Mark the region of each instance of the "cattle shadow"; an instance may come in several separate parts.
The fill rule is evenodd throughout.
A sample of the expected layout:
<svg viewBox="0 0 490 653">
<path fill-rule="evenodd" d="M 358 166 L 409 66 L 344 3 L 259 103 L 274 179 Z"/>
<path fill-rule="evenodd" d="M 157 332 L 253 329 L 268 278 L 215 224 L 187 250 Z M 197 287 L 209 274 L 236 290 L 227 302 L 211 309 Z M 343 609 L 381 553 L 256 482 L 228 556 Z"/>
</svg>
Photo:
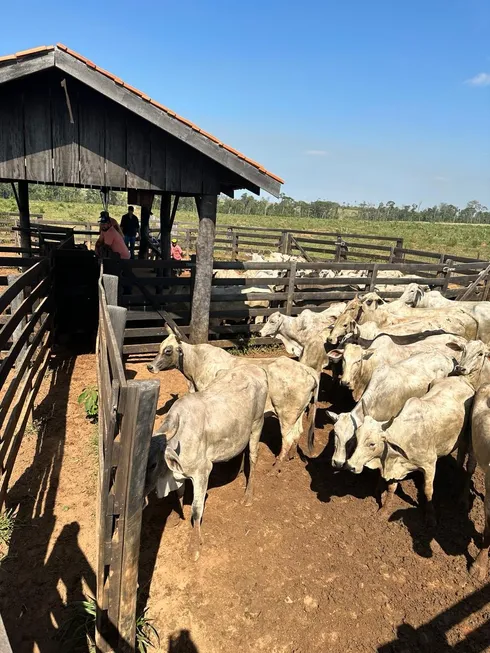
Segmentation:
<svg viewBox="0 0 490 653">
<path fill-rule="evenodd" d="M 488 650 L 490 638 L 490 620 L 485 621 L 471 631 L 463 630 L 464 637 L 452 646 L 448 641 L 448 632 L 479 611 L 485 608 L 490 602 L 490 583 L 483 586 L 440 613 L 426 623 L 416 628 L 407 623 L 403 623 L 398 626 L 395 639 L 378 647 L 376 652 L 381 653 L 478 653 Z"/>
<path fill-rule="evenodd" d="M 177 393 L 171 393 L 171 398 L 168 399 L 164 405 L 157 409 L 156 414 L 158 416 L 164 416 L 170 409 L 173 405 L 179 398 L 179 394 Z"/>
<path fill-rule="evenodd" d="M 431 544 L 433 540 L 439 545 L 446 555 L 453 556 L 465 555 L 468 567 L 473 561 L 467 548 L 471 542 L 480 543 L 481 536 L 477 531 L 469 513 L 468 507 L 463 500 L 466 480 L 466 473 L 452 456 L 447 456 L 437 461 L 433 500 L 436 517 L 436 523 L 433 527 L 427 525 L 425 517 L 425 498 L 423 492 L 423 477 L 421 472 L 417 472 L 411 475 L 416 485 L 418 492 L 418 500 L 416 505 L 395 510 L 388 519 L 392 521 L 401 521 L 406 527 L 412 538 L 412 544 L 414 552 L 422 557 L 429 558 L 433 555 Z"/>
</svg>

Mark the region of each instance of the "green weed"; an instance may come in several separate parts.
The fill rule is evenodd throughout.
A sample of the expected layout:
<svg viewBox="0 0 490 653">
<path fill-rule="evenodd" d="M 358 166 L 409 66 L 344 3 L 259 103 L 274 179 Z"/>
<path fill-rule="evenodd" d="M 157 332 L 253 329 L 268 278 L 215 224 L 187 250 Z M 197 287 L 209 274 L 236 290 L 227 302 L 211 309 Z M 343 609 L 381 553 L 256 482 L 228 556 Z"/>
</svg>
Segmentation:
<svg viewBox="0 0 490 653">
<path fill-rule="evenodd" d="M 99 398 L 98 394 L 98 390 L 96 386 L 87 386 L 78 397 L 78 403 L 83 405 L 86 413 L 87 418 L 93 421 L 97 421 L 98 415 L 98 402 Z"/>
<path fill-rule="evenodd" d="M 58 634 L 58 638 L 65 646 L 74 651 L 84 646 L 88 643 L 90 651 L 95 651 L 95 639 L 96 605 L 95 599 L 89 598 L 89 600 L 74 602 L 66 606 L 67 617 L 60 629 Z M 155 648 L 155 643 L 159 644 L 159 636 L 156 629 L 147 617 L 147 609 L 137 617 L 136 626 L 136 649 L 138 653 L 147 653 L 149 647 Z"/>
<path fill-rule="evenodd" d="M 7 557 L 10 542 L 15 525 L 15 518 L 13 510 L 9 510 L 3 513 L 0 513 L 0 563 Z"/>
</svg>

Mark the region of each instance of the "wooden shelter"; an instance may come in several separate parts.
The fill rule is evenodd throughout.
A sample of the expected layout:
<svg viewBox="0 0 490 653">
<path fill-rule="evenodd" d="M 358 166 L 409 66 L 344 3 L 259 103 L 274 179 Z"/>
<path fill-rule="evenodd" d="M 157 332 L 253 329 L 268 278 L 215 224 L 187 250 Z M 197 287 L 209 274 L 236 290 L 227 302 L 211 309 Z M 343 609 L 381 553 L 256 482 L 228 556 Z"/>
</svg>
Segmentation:
<svg viewBox="0 0 490 653">
<path fill-rule="evenodd" d="M 191 338 L 193 342 L 206 342 L 208 331 L 213 249 L 218 195 L 224 193 L 232 196 L 235 190 L 246 189 L 258 194 L 262 189 L 278 197 L 282 180 L 242 154 L 64 45 L 36 48 L 0 58 L 0 181 L 16 183 L 23 247 L 29 247 L 29 182 L 92 188 L 103 190 L 127 190 L 132 201 L 142 206 L 142 227 L 148 218 L 154 194 L 162 195 L 160 216 L 162 258 L 170 258 L 170 232 L 180 196 L 195 196 L 199 217 L 197 262 L 191 321 Z"/>
</svg>

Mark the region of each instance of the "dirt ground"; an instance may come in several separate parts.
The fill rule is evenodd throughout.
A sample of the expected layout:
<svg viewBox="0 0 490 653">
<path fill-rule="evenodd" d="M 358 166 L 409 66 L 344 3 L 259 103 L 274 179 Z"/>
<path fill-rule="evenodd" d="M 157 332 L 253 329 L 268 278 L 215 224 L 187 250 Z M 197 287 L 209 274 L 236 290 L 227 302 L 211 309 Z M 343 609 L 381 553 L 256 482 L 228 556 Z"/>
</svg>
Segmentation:
<svg viewBox="0 0 490 653">
<path fill-rule="evenodd" d="M 490 650 L 490 584 L 476 585 L 467 574 L 467 564 L 475 555 L 483 524 L 481 497 L 476 497 L 469 517 L 457 503 L 463 478 L 452 457 L 441 461 L 437 470 L 435 496 L 438 524 L 433 535 L 425 529 L 422 512 L 415 505 L 417 493 L 413 479 L 405 481 L 388 522 L 378 517 L 375 496 L 377 472 L 364 472 L 360 477 L 346 472 L 333 473 L 329 460 L 332 450 L 324 408 L 332 402 L 334 409 L 348 408 L 350 398 L 325 376 L 321 407 L 317 415 L 315 455 L 298 457 L 285 466 L 280 475 L 270 475 L 273 458 L 279 447 L 279 430 L 274 418 L 267 419 L 257 470 L 255 503 L 249 509 L 239 504 L 245 486 L 239 460 L 215 467 L 203 518 L 204 544 L 200 560 L 195 564 L 187 556 L 191 525 L 178 522 L 172 497 L 160 501 L 153 495 L 143 517 L 139 605 L 147 606 L 161 637 L 160 651 L 176 653 L 260 653 L 393 652 L 442 651 L 475 652 Z M 33 428 L 24 441 L 14 473 L 9 505 L 19 512 L 8 556 L 0 567 L 0 609 L 15 653 L 69 651 L 54 638 L 64 617 L 63 603 L 94 594 L 96 457 L 94 443 L 95 427 L 86 420 L 76 398 L 85 386 L 95 382 L 94 355 L 54 358 L 51 375 L 45 382 L 36 414 L 39 435 Z M 179 371 L 161 373 L 160 416 L 186 387 Z M 126 365 L 130 376 L 154 378 L 146 369 L 145 362 L 133 360 Z M 475 479 L 477 490 L 483 490 L 480 472 Z"/>
</svg>

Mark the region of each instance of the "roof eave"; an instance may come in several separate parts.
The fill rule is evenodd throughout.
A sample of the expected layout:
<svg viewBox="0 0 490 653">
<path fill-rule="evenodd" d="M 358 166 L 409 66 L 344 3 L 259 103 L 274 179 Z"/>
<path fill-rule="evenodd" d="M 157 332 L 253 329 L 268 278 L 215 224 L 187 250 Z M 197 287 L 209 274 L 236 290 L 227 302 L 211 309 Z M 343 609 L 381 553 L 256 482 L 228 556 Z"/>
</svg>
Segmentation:
<svg viewBox="0 0 490 653">
<path fill-rule="evenodd" d="M 6 59 L 0 63 L 0 84 L 1 84 L 35 73 L 51 68 L 55 66 L 55 52 L 54 49 L 35 54 L 30 58 L 15 59 L 10 60 Z"/>
</svg>

